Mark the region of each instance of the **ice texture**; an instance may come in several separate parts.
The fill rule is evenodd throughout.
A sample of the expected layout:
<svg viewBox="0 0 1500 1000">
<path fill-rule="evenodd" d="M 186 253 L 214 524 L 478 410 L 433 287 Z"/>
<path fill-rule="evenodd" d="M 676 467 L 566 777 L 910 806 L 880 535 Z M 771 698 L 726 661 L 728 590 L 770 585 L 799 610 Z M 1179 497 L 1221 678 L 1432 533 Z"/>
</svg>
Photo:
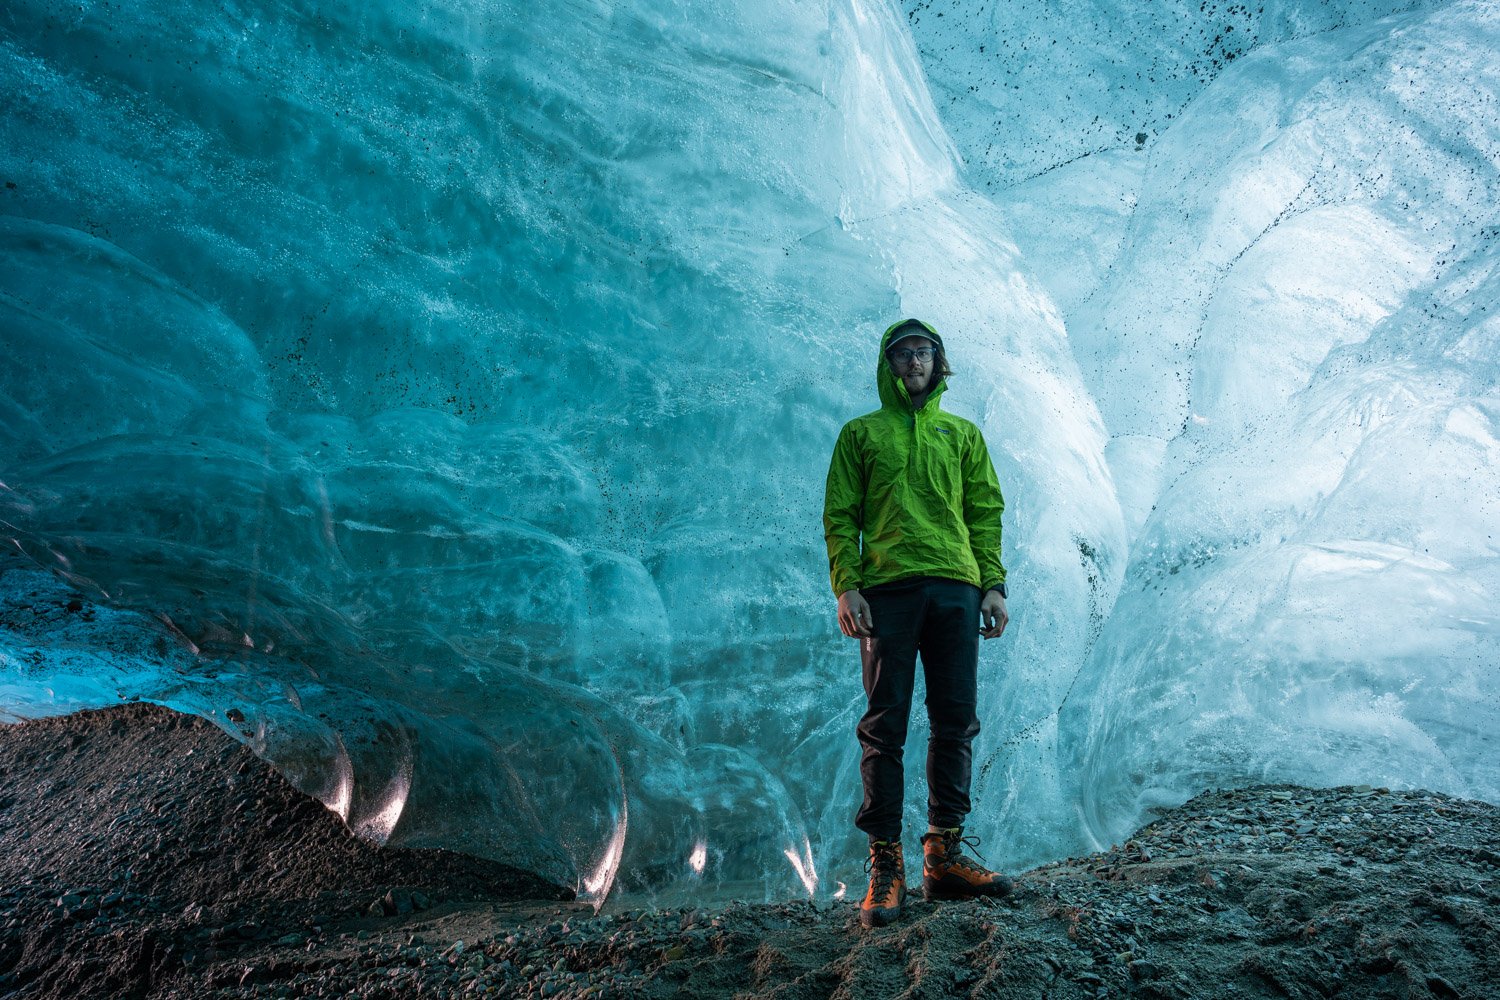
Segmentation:
<svg viewBox="0 0 1500 1000">
<path fill-rule="evenodd" d="M 942 403 L 983 427 L 1005 494 L 1011 631 L 983 647 L 973 817 L 988 858 L 1009 868 L 1110 843 L 1150 812 L 1208 787 L 1262 780 L 1418 786 L 1500 802 L 1497 681 L 1500 499 L 1500 12 L 1493 3 L 1137 3 L 649 2 L 76 6 L 16 0 L 0 16 L 0 339 L 0 525 L 15 554 L 0 582 L 0 713 L 16 719 L 141 697 L 214 718 L 375 842 L 465 849 L 531 867 L 592 897 L 836 894 L 859 878 L 858 654 L 835 627 L 819 518 L 826 461 L 841 422 L 875 407 L 874 350 L 888 321 L 916 314 L 945 332 L 956 373 Z M 920 708 L 908 747 L 907 828 L 925 825 Z"/>
</svg>

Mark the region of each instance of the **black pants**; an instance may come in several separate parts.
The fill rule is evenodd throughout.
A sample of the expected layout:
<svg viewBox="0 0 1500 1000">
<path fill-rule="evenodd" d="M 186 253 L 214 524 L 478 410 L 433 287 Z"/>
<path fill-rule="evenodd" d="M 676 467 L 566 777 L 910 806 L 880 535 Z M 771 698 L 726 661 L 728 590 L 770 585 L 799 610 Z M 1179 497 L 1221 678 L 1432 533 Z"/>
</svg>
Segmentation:
<svg viewBox="0 0 1500 1000">
<path fill-rule="evenodd" d="M 927 759 L 928 823 L 940 827 L 960 826 L 970 810 L 971 745 L 980 728 L 977 716 L 977 676 L 980 591 L 976 586 L 956 580 L 920 577 L 860 590 L 871 609 L 874 637 L 861 640 L 863 679 L 869 707 L 856 728 L 862 748 L 861 769 L 865 795 L 854 824 L 875 839 L 899 839 L 903 808 L 903 757 L 919 653 L 925 674 L 927 708 L 931 729 Z"/>
</svg>

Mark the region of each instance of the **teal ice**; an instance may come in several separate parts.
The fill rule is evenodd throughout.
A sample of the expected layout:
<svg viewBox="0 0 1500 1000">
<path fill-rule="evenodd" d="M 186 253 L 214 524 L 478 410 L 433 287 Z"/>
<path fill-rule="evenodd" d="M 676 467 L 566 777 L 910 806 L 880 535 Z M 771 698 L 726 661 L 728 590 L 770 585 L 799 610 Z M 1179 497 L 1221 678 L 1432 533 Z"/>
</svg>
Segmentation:
<svg viewBox="0 0 1500 1000">
<path fill-rule="evenodd" d="M 982 425 L 1005 490 L 1011 631 L 983 647 L 973 831 L 990 861 L 1010 869 L 1103 846 L 1202 788 L 1268 781 L 1426 788 L 1500 802 L 1500 5 L 1490 2 L 694 0 L 58 4 L 9 0 L 0 16 L 0 471 L 0 717 L 18 719 L 144 698 L 210 717 L 375 842 L 463 849 L 520 863 L 603 900 L 834 896 L 858 878 L 857 653 L 836 629 L 820 525 L 822 481 L 838 426 L 874 406 L 874 340 L 892 319 L 916 314 L 944 332 L 956 371 L 943 405 Z M 920 709 L 908 748 L 908 827 L 925 823 Z"/>
</svg>

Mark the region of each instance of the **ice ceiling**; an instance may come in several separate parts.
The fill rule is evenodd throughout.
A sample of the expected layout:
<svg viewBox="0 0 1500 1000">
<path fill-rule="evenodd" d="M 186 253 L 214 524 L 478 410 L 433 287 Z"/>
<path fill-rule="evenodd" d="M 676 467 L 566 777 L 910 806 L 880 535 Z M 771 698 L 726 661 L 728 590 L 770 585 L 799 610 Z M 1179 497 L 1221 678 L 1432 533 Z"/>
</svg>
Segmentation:
<svg viewBox="0 0 1500 1000">
<path fill-rule="evenodd" d="M 754 2 L 70 5 L 12 0 L 0 15 L 0 533 L 12 550 L 0 583 L 0 712 L 13 719 L 146 698 L 214 718 L 375 841 L 465 849 L 523 864 L 591 894 L 833 894 L 858 873 L 857 653 L 835 628 L 819 519 L 823 473 L 840 423 L 877 405 L 870 373 L 879 331 L 896 316 L 920 315 L 945 332 L 957 373 L 943 404 L 983 426 L 1005 491 L 1012 630 L 983 649 L 974 831 L 991 861 L 1014 867 L 1103 845 L 1204 787 L 1264 780 L 1418 786 L 1500 802 L 1500 542 L 1500 5 L 1477 2 Z M 914 718 L 907 814 L 922 824 L 924 728 Z"/>
</svg>

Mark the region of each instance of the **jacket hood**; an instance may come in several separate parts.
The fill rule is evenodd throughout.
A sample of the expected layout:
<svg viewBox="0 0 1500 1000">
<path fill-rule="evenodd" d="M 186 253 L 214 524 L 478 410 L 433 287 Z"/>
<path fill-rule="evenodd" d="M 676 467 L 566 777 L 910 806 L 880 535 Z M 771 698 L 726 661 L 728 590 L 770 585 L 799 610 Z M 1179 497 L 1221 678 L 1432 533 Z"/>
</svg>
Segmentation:
<svg viewBox="0 0 1500 1000">
<path fill-rule="evenodd" d="M 895 375 L 886 359 L 886 351 L 895 339 L 895 331 L 914 323 L 924 331 L 922 335 L 930 337 L 940 348 L 944 347 L 942 338 L 932 326 L 925 322 L 914 318 L 906 318 L 898 321 L 887 328 L 882 336 L 877 360 L 877 389 L 882 406 L 896 408 L 908 413 L 912 411 L 910 397 L 904 385 Z M 946 379 L 942 377 L 924 402 L 924 407 L 937 405 L 937 401 L 946 388 Z"/>
</svg>

